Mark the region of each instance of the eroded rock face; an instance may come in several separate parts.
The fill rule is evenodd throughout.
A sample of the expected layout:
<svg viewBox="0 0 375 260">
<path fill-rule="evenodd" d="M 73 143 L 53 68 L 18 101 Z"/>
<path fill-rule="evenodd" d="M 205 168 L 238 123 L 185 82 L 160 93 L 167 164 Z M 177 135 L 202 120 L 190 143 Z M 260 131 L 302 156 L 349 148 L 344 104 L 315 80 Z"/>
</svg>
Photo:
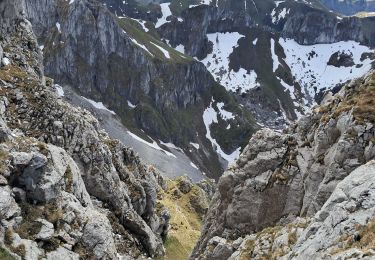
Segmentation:
<svg viewBox="0 0 375 260">
<path fill-rule="evenodd" d="M 358 226 L 364 227 L 374 220 L 375 212 L 375 161 L 371 161 L 367 164 L 360 167 L 348 175 L 344 180 L 339 183 L 334 191 L 321 209 L 314 217 L 312 222 L 305 230 L 298 239 L 291 253 L 289 253 L 290 256 L 297 255 L 300 259 L 304 259 L 313 257 L 324 258 L 339 248 L 337 244 L 337 238 L 347 239 L 344 234 L 348 234 L 348 237 L 352 237 L 356 240 L 360 241 L 361 237 L 355 238 L 359 233 Z M 344 255 L 341 251 L 338 255 Z M 344 247 L 344 252 L 348 249 Z"/>
<path fill-rule="evenodd" d="M 210 239 L 206 250 L 196 257 L 200 259 L 229 259 L 233 260 L 244 259 L 261 259 L 265 257 L 281 259 L 309 259 L 313 258 L 326 259 L 340 259 L 347 257 L 371 259 L 375 256 L 375 252 L 371 247 L 371 240 L 367 240 L 375 221 L 375 212 L 374 208 L 375 198 L 374 186 L 375 180 L 375 161 L 371 161 L 352 172 L 343 180 L 337 186 L 325 204 L 312 218 L 296 218 L 287 225 L 271 227 L 254 234 L 241 237 L 235 240 L 227 239 L 216 236 Z"/>
<path fill-rule="evenodd" d="M 22 19 L 22 18 L 24 14 L 24 4 L 25 4 L 23 0 L 11 1 L 13 0 L 2 0 L 0 3 L 0 23 L 1 21 L 0 29 L 3 30 L 9 30 L 14 26 L 17 19 Z"/>
<path fill-rule="evenodd" d="M 349 191 L 341 192 L 341 185 L 357 191 L 359 196 L 356 200 L 361 200 L 359 194 L 368 194 L 366 185 L 362 186 L 360 181 L 355 181 L 361 171 L 374 175 L 373 164 L 366 165 L 364 169 L 353 172 L 356 168 L 369 161 L 374 159 L 374 122 L 370 112 L 360 111 L 360 106 L 356 105 L 361 100 L 373 96 L 374 74 L 372 73 L 363 79 L 354 81 L 322 107 L 318 108 L 311 114 L 302 119 L 283 133 L 279 133 L 266 129 L 260 131 L 254 135 L 236 163 L 222 176 L 206 217 L 201 239 L 195 249 L 192 258 L 201 258 L 214 259 L 212 255 L 218 255 L 211 250 L 213 237 L 220 237 L 232 241 L 260 232 L 266 228 L 270 228 L 292 222 L 298 217 L 308 218 L 320 216 L 325 220 L 328 214 L 333 214 L 329 221 L 340 221 L 346 219 L 345 214 L 353 214 L 352 210 L 344 214 L 340 208 Z M 372 206 L 360 205 L 352 202 L 348 203 L 356 206 L 356 211 L 366 211 L 369 215 L 361 225 L 365 225 L 372 216 L 373 211 L 367 211 Z M 312 256 L 321 249 L 326 253 L 325 248 L 314 248 L 307 246 L 300 251 L 306 250 L 306 256 Z M 246 243 L 259 243 L 254 237 Z M 314 241 L 323 241 L 324 234 Z M 340 230 L 332 236 L 339 237 Z M 315 251 L 308 255 L 310 249 Z M 350 102 L 351 106 L 346 106 Z M 336 225 L 331 223 L 331 227 Z M 349 180 L 344 179 L 348 176 Z"/>
<path fill-rule="evenodd" d="M 88 112 L 74 107 L 61 100 L 55 92 L 52 80 L 48 79 L 46 85 L 41 63 L 41 55 L 29 22 L 15 15 L 11 21 L 14 27 L 8 26 L 2 33 L 1 45 L 10 59 L 10 63 L 1 68 L 0 92 L 0 181 L 0 240 L 8 250 L 27 259 L 45 258 L 50 259 L 77 259 L 81 257 L 100 259 L 116 259 L 120 256 L 127 258 L 139 258 L 163 254 L 162 236 L 166 236 L 168 229 L 168 212 L 164 208 L 157 212 L 156 203 L 160 177 L 153 169 L 143 164 L 133 151 L 118 141 L 110 139 L 106 133 L 99 129 L 97 120 Z M 1 1 L 0 12 L 6 8 Z M 22 1 L 14 1 L 15 6 Z"/>
<path fill-rule="evenodd" d="M 176 116 L 176 112 L 183 111 L 190 106 L 200 107 L 203 113 L 203 105 L 209 101 L 205 99 L 215 84 L 214 80 L 203 64 L 190 59 L 177 61 L 172 59 L 158 58 L 136 45 L 133 38 L 119 25 L 118 18 L 113 16 L 106 8 L 95 1 L 80 0 L 72 3 L 54 0 L 26 0 L 27 17 L 31 20 L 38 38 L 44 46 L 45 53 L 44 62 L 47 74 L 61 84 L 67 84 L 72 86 L 80 93 L 95 100 L 100 100 L 121 117 L 128 119 L 131 108 L 124 106 L 128 100 L 137 105 L 137 115 L 133 119 L 139 128 L 146 130 L 148 134 L 163 140 L 170 140 L 179 145 L 184 146 L 184 136 L 192 140 L 196 134 L 185 123 Z M 173 122 L 182 131 L 176 131 L 168 127 Z"/>
</svg>

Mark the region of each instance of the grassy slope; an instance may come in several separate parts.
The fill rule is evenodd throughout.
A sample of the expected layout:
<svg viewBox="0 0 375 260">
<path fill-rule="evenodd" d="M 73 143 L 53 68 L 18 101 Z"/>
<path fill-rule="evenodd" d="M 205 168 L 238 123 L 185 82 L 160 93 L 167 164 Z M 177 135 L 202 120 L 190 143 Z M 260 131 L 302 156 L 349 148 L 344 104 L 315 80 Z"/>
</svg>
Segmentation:
<svg viewBox="0 0 375 260">
<path fill-rule="evenodd" d="M 180 193 L 177 197 L 174 192 L 177 189 L 178 181 L 168 181 L 168 190 L 159 195 L 159 203 L 168 208 L 171 214 L 170 226 L 171 225 L 168 237 L 165 243 L 166 252 L 166 256 L 159 259 L 173 260 L 187 259 L 199 238 L 202 225 L 202 216 L 194 210 L 190 203 L 191 199 L 201 195 L 198 187 L 194 185 L 191 191 L 186 194 Z M 208 206 L 208 200 L 207 202 L 207 208 Z"/>
<path fill-rule="evenodd" d="M 134 39 L 140 44 L 145 45 L 148 50 L 158 59 L 166 62 L 183 63 L 190 62 L 194 59 L 190 57 L 175 50 L 168 45 L 164 43 L 158 39 L 145 32 L 142 28 L 140 24 L 136 21 L 126 17 L 124 18 L 118 18 L 118 22 L 121 27 L 130 37 Z M 171 59 L 166 58 L 162 51 L 154 45 L 155 44 L 163 48 L 169 52 Z M 148 52 L 144 52 L 150 56 Z"/>
</svg>

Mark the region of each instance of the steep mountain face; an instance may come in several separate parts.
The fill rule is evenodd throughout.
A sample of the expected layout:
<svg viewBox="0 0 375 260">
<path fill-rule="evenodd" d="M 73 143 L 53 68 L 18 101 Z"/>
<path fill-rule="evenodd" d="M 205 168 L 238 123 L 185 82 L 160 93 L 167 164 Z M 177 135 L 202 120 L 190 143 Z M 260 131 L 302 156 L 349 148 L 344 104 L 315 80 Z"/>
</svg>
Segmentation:
<svg viewBox="0 0 375 260">
<path fill-rule="evenodd" d="M 202 236 L 192 255 L 192 259 L 240 259 L 270 257 L 289 259 L 302 259 L 316 257 L 339 259 L 343 256 L 366 256 L 374 255 L 374 250 L 366 254 L 366 249 L 372 248 L 371 239 L 364 239 L 366 230 L 372 229 L 374 217 L 374 164 L 375 154 L 374 131 L 375 73 L 373 72 L 365 77 L 352 82 L 335 95 L 326 97 L 322 106 L 315 108 L 313 112 L 281 133 L 266 129 L 257 132 L 253 137 L 237 162 L 222 176 L 206 217 Z M 357 168 L 369 161 L 368 165 Z"/>
<path fill-rule="evenodd" d="M 38 38 L 44 52 L 44 63 L 47 75 L 55 78 L 58 83 L 72 86 L 82 95 L 98 102 L 102 102 L 119 116 L 124 124 L 138 135 L 149 141 L 147 134 L 158 142 L 172 143 L 181 148 L 211 177 L 217 178 L 223 168 L 206 135 L 203 119 L 203 112 L 213 99 L 217 102 L 224 102 L 226 108 L 234 114 L 233 119 L 233 128 L 220 130 L 222 135 L 237 137 L 230 142 L 224 139 L 218 141 L 226 154 L 230 154 L 247 141 L 255 127 L 251 115 L 238 105 L 231 96 L 221 90 L 204 65 L 187 56 L 176 51 L 164 43 L 143 31 L 141 26 L 135 21 L 126 17 L 115 17 L 103 6 L 95 1 L 80 0 L 76 1 L 46 1 L 26 0 L 27 15 L 34 26 Z M 201 149 L 195 149 L 189 143 L 198 143 Z"/>
<path fill-rule="evenodd" d="M 157 196 L 165 185 L 165 181 L 154 169 L 143 164 L 133 151 L 118 141 L 112 139 L 98 127 L 98 121 L 88 112 L 72 106 L 59 98 L 52 80 L 43 76 L 42 56 L 30 23 L 25 19 L 22 1 L 5 0 L 0 3 L 1 40 L 0 45 L 0 189 L 0 258 L 13 259 L 71 259 L 88 258 L 92 259 L 145 258 L 164 254 L 163 239 L 167 234 L 170 216 L 166 207 L 157 203 Z"/>
<path fill-rule="evenodd" d="M 370 18 L 340 17 L 329 11 L 317 1 L 228 1 L 175 0 L 164 3 L 157 1 L 124 1 L 100 0 L 105 6 L 93 0 L 65 1 L 46 1 L 26 0 L 27 13 L 36 29 L 37 36 L 44 48 L 46 73 L 56 79 L 58 83 L 70 85 L 82 95 L 103 103 L 111 110 L 115 111 L 127 128 L 151 143 L 170 143 L 182 149 L 192 162 L 210 177 L 217 179 L 226 163 L 236 159 L 249 138 L 259 126 L 281 129 L 304 114 L 329 90 L 337 91 L 346 81 L 362 76 L 373 67 L 375 56 L 371 48 L 374 44 L 374 20 Z"/>
<path fill-rule="evenodd" d="M 143 5 L 139 2 L 110 4 L 114 1 L 101 0 L 117 15 L 133 15 L 132 10 L 137 7 L 140 11 L 134 17 L 152 33 L 158 33 L 162 39 L 176 49 L 198 59 L 206 66 L 218 83 L 224 86 L 228 92 L 236 93 L 237 102 L 253 113 L 259 124 L 279 129 L 302 115 L 314 104 L 319 101 L 323 92 L 341 85 L 348 80 L 362 76 L 372 68 L 374 59 L 373 52 L 370 48 L 374 45 L 374 22 L 373 18 L 341 17 L 329 11 L 318 1 L 249 1 L 186 1 L 176 0 L 160 4 L 161 15 L 156 7 L 157 3 Z M 149 17 L 153 12 L 158 18 L 156 22 L 154 17 Z"/>
<path fill-rule="evenodd" d="M 361 12 L 374 12 L 375 10 L 375 2 L 371 0 L 347 0 L 343 1 L 337 0 L 320 0 L 320 2 L 328 8 L 337 12 L 347 15 L 352 15 Z"/>
</svg>

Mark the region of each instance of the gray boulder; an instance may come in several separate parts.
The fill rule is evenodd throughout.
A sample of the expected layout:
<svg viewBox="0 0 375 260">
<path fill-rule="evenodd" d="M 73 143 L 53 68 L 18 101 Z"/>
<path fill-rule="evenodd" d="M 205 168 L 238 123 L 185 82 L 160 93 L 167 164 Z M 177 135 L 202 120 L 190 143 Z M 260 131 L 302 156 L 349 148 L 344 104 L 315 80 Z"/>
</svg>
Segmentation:
<svg viewBox="0 0 375 260">
<path fill-rule="evenodd" d="M 41 226 L 39 233 L 35 236 L 36 239 L 45 240 L 46 240 L 52 237 L 54 233 L 54 228 L 53 224 L 49 222 L 44 219 L 37 219 L 36 222 L 38 222 L 42 225 Z"/>
<path fill-rule="evenodd" d="M 116 250 L 112 234 L 112 229 L 110 224 L 108 220 L 105 216 L 96 213 L 93 211 L 88 214 L 88 221 L 85 226 L 83 230 L 82 242 L 87 249 L 98 259 L 106 259 L 104 258 L 115 259 L 116 257 Z"/>
<path fill-rule="evenodd" d="M 28 198 L 41 203 L 45 203 L 58 197 L 63 190 L 73 193 L 79 199 L 83 205 L 90 205 L 91 203 L 89 196 L 87 193 L 77 165 L 63 149 L 50 145 L 46 145 L 44 148 L 44 152 L 49 155 L 49 159 L 44 155 L 40 153 L 12 153 L 13 161 L 13 165 L 17 167 L 21 167 L 22 173 L 19 178 L 19 182 L 22 187 L 24 187 Z"/>
<path fill-rule="evenodd" d="M 14 217 L 19 216 L 21 212 L 20 208 L 12 196 L 12 192 L 9 186 L 5 186 L 5 187 L 0 186 L 0 219 L 8 219 Z"/>
</svg>

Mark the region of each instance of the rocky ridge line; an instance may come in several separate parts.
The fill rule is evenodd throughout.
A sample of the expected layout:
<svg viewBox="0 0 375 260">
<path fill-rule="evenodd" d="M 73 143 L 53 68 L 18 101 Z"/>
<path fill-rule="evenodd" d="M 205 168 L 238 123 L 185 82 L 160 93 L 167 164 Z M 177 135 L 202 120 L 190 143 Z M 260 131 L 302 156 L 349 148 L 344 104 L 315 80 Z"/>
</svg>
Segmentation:
<svg viewBox="0 0 375 260">
<path fill-rule="evenodd" d="M 28 259 L 77 259 L 81 257 L 93 257 L 99 259 L 117 259 L 120 255 L 132 258 L 146 258 L 150 256 L 162 255 L 164 251 L 162 238 L 166 237 L 168 229 L 169 213 L 164 207 L 156 209 L 157 195 L 164 181 L 154 169 L 143 164 L 133 151 L 117 141 L 109 138 L 107 134 L 99 129 L 97 120 L 88 112 L 74 107 L 59 99 L 51 79 L 45 79 L 43 74 L 42 57 L 30 24 L 24 17 L 23 2 L 6 0 L 0 3 L 0 13 L 6 12 L 8 16 L 1 16 L 1 26 L 0 58 L 2 65 L 0 69 L 0 206 L 0 229 L 1 253 Z"/>
</svg>

